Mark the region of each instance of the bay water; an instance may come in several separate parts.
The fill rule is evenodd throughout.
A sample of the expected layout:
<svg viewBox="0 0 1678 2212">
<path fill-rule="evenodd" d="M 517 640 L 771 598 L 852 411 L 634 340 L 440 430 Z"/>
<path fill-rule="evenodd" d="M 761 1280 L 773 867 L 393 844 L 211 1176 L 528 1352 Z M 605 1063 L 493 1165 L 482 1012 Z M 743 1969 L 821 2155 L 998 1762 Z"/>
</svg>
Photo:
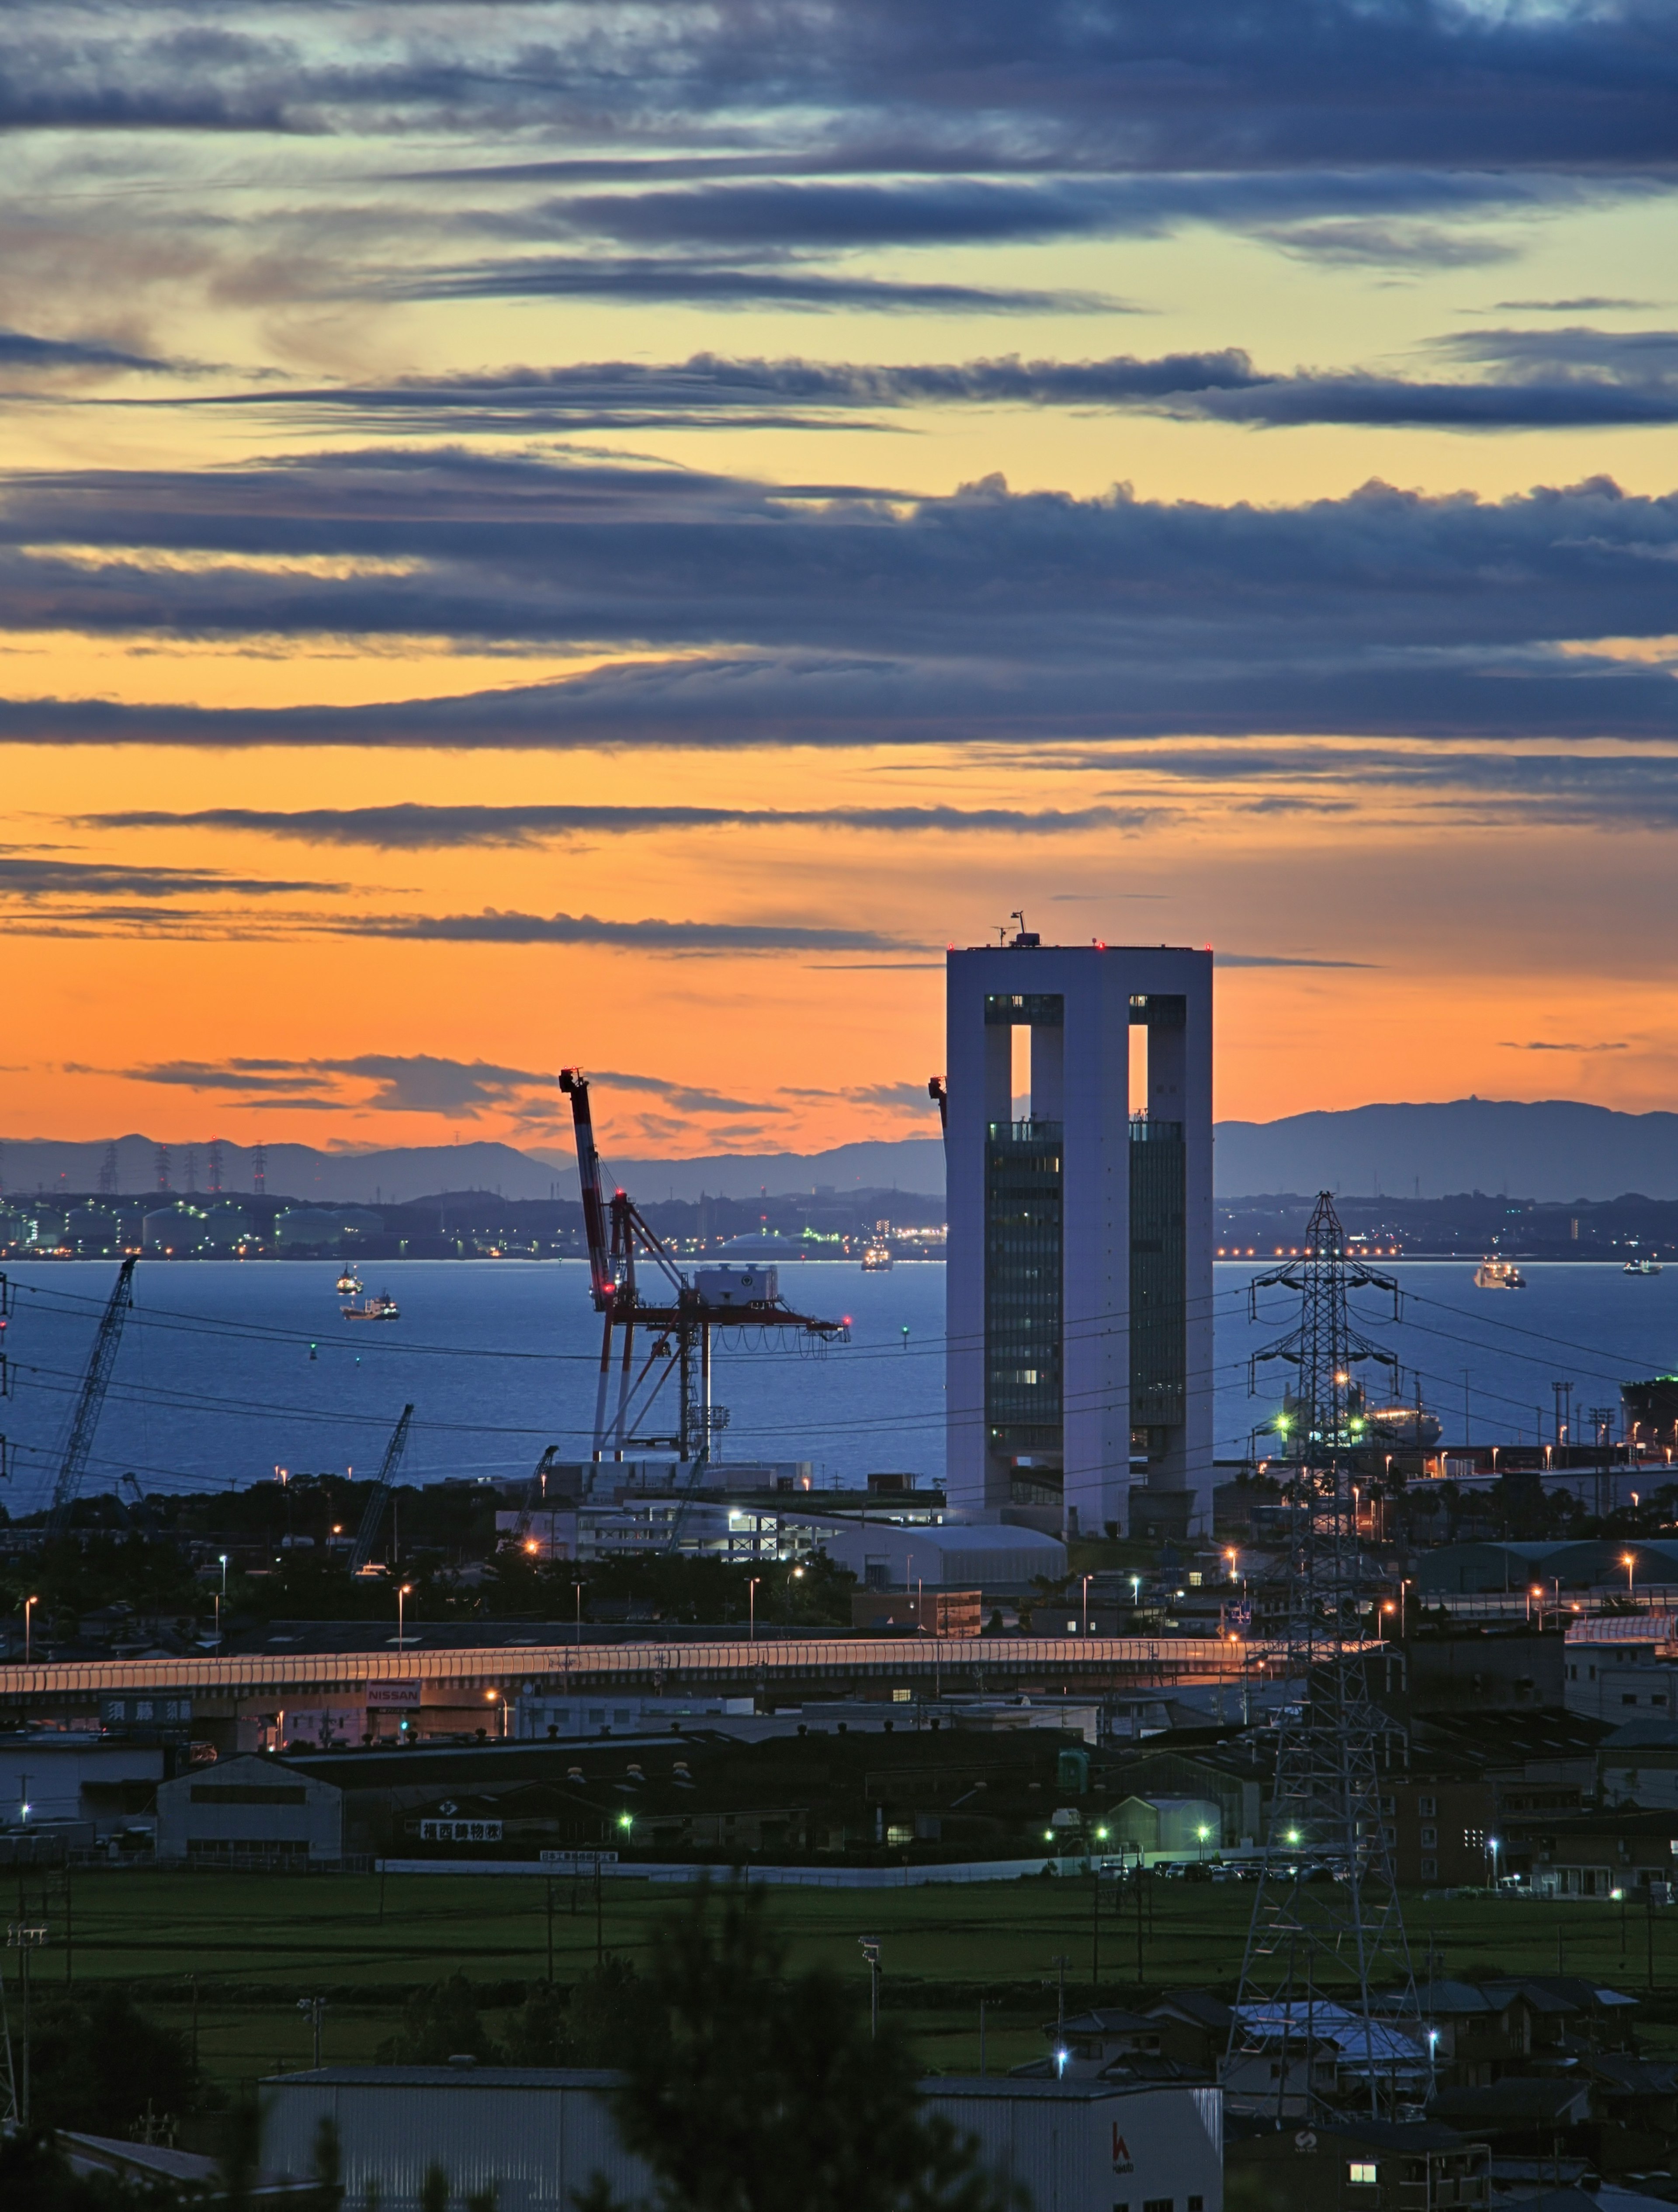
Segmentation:
<svg viewBox="0 0 1678 2212">
<path fill-rule="evenodd" d="M 142 1262 L 84 1488 L 109 1491 L 129 1471 L 143 1489 L 210 1489 L 271 1478 L 276 1469 L 374 1471 L 404 1402 L 416 1407 L 404 1479 L 519 1475 L 552 1443 L 567 1459 L 588 1455 L 601 1333 L 581 1261 L 398 1262 L 372 1269 L 366 1287 L 391 1291 L 402 1310 L 396 1322 L 345 1322 L 331 1262 Z M 1471 1262 L 1395 1262 L 1389 1270 L 1402 1285 L 1402 1319 L 1373 1291 L 1353 1300 L 1357 1325 L 1402 1364 L 1401 1396 L 1413 1399 L 1416 1376 L 1447 1437 L 1511 1443 L 1552 1437 L 1555 1379 L 1572 1382 L 1576 1435 L 1587 1435 L 1590 1407 L 1618 1408 L 1620 1382 L 1678 1368 L 1678 1270 L 1640 1279 L 1604 1264 L 1532 1265 L 1524 1291 L 1476 1291 Z M 782 1273 L 782 1293 L 802 1311 L 851 1321 L 851 1341 L 817 1357 L 751 1329 L 718 1342 L 714 1396 L 730 1411 L 722 1457 L 812 1462 L 818 1483 L 858 1482 L 872 1469 L 943 1474 L 945 1266 L 909 1263 L 872 1275 L 848 1263 L 811 1263 Z M 116 1274 L 112 1262 L 14 1264 L 6 1342 L 12 1395 L 0 1407 L 11 1474 L 0 1498 L 15 1516 L 45 1504 L 99 1318 Z M 1232 1458 L 1278 1405 L 1291 1370 L 1280 1360 L 1258 1365 L 1258 1395 L 1248 1395 L 1249 1358 L 1298 1323 L 1298 1297 L 1268 1289 L 1249 1317 L 1249 1282 L 1263 1270 L 1257 1261 L 1218 1265 L 1214 1286 L 1218 1455 Z M 1371 1368 L 1365 1375 L 1372 1402 L 1387 1396 L 1386 1375 Z"/>
</svg>

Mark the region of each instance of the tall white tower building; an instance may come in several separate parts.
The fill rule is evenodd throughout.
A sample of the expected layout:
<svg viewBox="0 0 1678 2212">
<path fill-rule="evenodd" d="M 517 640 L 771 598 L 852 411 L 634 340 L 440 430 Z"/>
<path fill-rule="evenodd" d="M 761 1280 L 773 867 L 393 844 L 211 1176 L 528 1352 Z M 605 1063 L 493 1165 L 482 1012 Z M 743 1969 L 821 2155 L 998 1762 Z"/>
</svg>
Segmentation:
<svg viewBox="0 0 1678 2212">
<path fill-rule="evenodd" d="M 1213 1470 L 1212 953 L 1170 947 L 1048 946 L 1024 930 L 1009 945 L 950 952 L 947 963 L 947 1482 L 951 1504 L 977 1510 L 1009 1508 L 1068 1535 L 1211 1528 Z"/>
</svg>

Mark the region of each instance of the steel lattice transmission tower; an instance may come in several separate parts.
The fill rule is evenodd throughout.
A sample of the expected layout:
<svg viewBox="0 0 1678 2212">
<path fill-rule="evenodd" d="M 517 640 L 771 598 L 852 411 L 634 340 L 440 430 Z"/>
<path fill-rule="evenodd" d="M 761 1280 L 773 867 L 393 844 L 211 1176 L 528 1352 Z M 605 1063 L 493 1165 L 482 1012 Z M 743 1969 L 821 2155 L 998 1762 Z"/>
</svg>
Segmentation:
<svg viewBox="0 0 1678 2212">
<path fill-rule="evenodd" d="M 1393 1727 L 1371 1696 L 1365 1609 L 1380 1603 L 1379 1577 L 1360 1552 L 1351 1478 L 1351 1454 L 1365 1438 L 1362 1393 L 1353 1370 L 1371 1360 L 1395 1369 L 1395 1357 L 1367 1340 L 1352 1322 L 1347 1292 L 1367 1288 L 1389 1294 L 1399 1317 L 1396 1281 L 1345 1256 L 1343 1234 L 1329 1194 L 1318 1197 L 1302 1257 L 1254 1279 L 1249 1290 L 1254 1319 L 1261 1291 L 1284 1288 L 1301 1297 L 1300 1324 L 1255 1358 L 1290 1362 L 1297 1373 L 1289 1412 L 1277 1421 L 1290 1515 L 1285 1646 L 1276 1656 L 1286 1671 L 1268 1851 L 1255 1900 L 1226 2069 L 1232 2081 L 1245 2061 L 1281 2054 L 1274 2088 L 1275 2118 L 1315 2110 L 1322 2102 L 1311 2052 L 1331 2033 L 1354 2075 L 1368 2074 L 1370 2109 L 1377 2115 L 1416 2089 L 1416 2062 L 1426 2070 L 1416 1994 L 1380 1799 Z"/>
</svg>

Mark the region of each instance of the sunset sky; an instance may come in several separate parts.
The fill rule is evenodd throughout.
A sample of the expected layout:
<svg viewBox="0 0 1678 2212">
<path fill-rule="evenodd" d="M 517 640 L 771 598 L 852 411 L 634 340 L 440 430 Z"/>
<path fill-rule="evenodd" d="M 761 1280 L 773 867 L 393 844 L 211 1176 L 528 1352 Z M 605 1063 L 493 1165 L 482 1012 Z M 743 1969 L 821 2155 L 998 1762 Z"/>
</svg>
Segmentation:
<svg viewBox="0 0 1678 2212">
<path fill-rule="evenodd" d="M 1219 957 L 1218 1114 L 1251 1119 L 1389 1098 L 1570 1097 L 1638 1109 L 1673 1103 L 1678 744 L 1678 12 L 1669 1 L 1438 5 L 1422 0 L 844 0 L 844 4 L 49 6 L 4 11 L 0 716 L 9 816 L 0 876 L 9 937 L 1 1135 L 367 1144 L 563 1139 L 550 1072 L 584 1064 L 617 1151 L 761 1151 L 936 1132 L 925 1078 L 941 1065 L 941 955 L 1023 911 L 1045 939 L 1211 943 Z"/>
</svg>

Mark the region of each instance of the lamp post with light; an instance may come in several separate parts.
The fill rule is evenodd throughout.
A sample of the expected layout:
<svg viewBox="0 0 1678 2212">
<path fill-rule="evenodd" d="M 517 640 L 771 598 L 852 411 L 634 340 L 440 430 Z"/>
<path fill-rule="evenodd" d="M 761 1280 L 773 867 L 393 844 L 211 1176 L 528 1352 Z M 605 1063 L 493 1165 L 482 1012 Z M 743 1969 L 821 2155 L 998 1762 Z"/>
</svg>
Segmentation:
<svg viewBox="0 0 1678 2212">
<path fill-rule="evenodd" d="M 24 1608 L 26 1637 L 26 1664 L 29 1663 L 32 1651 L 32 1609 L 40 1602 L 38 1595 L 30 1595 L 26 1601 Z"/>
<path fill-rule="evenodd" d="M 1091 1964 L 1092 2004 L 1099 2004 L 1099 1911 L 1101 1869 L 1098 1858 L 1092 1851 L 1089 1864 L 1092 1880 Z M 1091 1832 L 1091 1841 L 1093 1846 L 1103 1845 L 1109 1837 L 1109 1829 L 1104 1825 L 1097 1826 Z"/>
<path fill-rule="evenodd" d="M 1082 1613 L 1082 1633 L 1086 1638 L 1089 1633 L 1088 1596 L 1089 1585 L 1093 1577 L 1086 1572 L 1081 1577 Z"/>
<path fill-rule="evenodd" d="M 1628 1600 L 1633 1599 L 1634 1593 L 1635 1553 L 1628 1552 L 1622 1555 L 1621 1564 L 1626 1567 L 1628 1581 Z"/>
<path fill-rule="evenodd" d="M 412 1586 L 404 1582 L 398 1589 L 398 1636 L 397 1640 L 398 1651 L 405 1647 L 405 1596 L 411 1593 Z"/>
<path fill-rule="evenodd" d="M 755 1592 L 762 1577 L 751 1577 L 748 1583 L 749 1611 L 749 1641 L 755 1644 Z"/>
</svg>

